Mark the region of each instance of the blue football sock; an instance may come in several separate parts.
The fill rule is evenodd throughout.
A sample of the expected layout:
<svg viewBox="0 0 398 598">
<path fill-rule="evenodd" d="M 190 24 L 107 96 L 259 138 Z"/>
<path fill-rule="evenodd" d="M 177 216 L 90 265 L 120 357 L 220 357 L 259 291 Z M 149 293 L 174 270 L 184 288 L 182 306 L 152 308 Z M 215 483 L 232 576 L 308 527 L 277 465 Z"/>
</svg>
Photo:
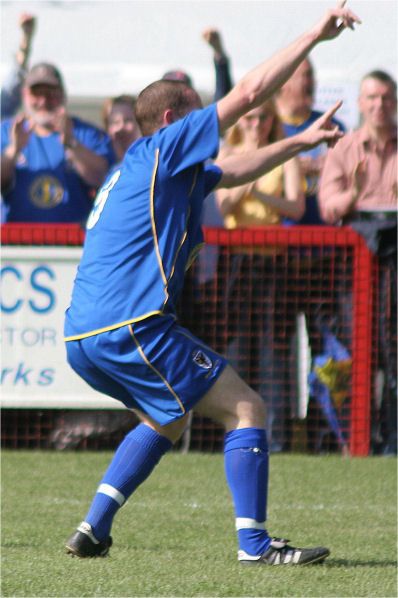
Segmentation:
<svg viewBox="0 0 398 598">
<path fill-rule="evenodd" d="M 265 528 L 267 501 L 268 475 L 268 448 L 265 430 L 260 428 L 245 428 L 234 430 L 226 434 L 224 447 L 225 461 L 225 470 L 227 481 L 229 485 L 235 506 L 236 528 L 238 534 L 239 548 L 248 554 L 254 556 L 263 554 L 269 547 L 271 540 Z"/>
<path fill-rule="evenodd" d="M 119 446 L 108 469 L 105 474 L 97 490 L 85 521 L 91 524 L 94 535 L 98 540 L 103 541 L 107 539 L 109 535 L 114 515 L 132 493 L 150 474 L 165 452 L 171 448 L 173 442 L 159 434 L 144 424 L 140 424 L 127 435 Z"/>
</svg>

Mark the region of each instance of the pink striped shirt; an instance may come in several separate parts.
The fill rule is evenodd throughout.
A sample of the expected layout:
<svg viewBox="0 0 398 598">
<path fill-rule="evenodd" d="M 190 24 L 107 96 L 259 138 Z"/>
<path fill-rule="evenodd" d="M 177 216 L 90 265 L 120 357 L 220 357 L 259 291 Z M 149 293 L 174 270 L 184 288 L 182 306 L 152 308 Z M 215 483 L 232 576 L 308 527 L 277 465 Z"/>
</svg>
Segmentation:
<svg viewBox="0 0 398 598">
<path fill-rule="evenodd" d="M 322 172 L 318 198 L 320 211 L 324 220 L 332 224 L 352 216 L 360 210 L 386 210 L 397 209 L 397 130 L 392 130 L 390 139 L 381 150 L 370 136 L 365 124 L 359 129 L 346 135 L 328 152 Z M 357 167 L 362 161 L 364 174 L 358 178 L 359 184 L 358 194 L 355 203 L 351 204 L 354 182 L 354 173 Z"/>
</svg>

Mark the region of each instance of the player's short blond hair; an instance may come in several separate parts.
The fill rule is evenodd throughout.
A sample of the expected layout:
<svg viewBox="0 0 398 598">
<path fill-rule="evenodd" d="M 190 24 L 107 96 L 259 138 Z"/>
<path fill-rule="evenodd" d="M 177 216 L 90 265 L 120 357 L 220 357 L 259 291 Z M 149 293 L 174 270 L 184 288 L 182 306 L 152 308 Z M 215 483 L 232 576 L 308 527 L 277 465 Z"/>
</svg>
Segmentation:
<svg viewBox="0 0 398 598">
<path fill-rule="evenodd" d="M 135 116 L 143 136 L 150 136 L 162 126 L 164 112 L 169 109 L 173 110 L 176 114 L 182 116 L 188 112 L 196 99 L 200 104 L 200 99 L 196 91 L 184 82 L 178 81 L 160 80 L 148 85 L 139 95 L 135 107 Z"/>
</svg>

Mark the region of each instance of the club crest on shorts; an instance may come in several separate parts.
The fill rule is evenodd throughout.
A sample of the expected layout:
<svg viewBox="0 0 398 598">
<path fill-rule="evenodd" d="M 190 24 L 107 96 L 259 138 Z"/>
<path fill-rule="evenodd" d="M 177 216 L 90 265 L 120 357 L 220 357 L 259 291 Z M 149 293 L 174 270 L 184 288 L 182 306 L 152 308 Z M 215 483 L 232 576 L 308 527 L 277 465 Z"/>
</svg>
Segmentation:
<svg viewBox="0 0 398 598">
<path fill-rule="evenodd" d="M 211 369 L 212 365 L 213 365 L 211 360 L 202 350 L 198 349 L 193 352 L 193 361 L 200 367 L 206 370 Z"/>
</svg>

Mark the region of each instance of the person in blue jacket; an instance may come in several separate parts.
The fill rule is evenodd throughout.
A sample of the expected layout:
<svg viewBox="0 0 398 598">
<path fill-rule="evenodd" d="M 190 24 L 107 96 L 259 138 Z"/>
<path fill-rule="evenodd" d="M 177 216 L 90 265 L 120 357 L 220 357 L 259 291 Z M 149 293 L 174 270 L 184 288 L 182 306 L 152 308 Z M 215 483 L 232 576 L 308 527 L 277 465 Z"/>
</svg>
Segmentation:
<svg viewBox="0 0 398 598">
<path fill-rule="evenodd" d="M 78 118 L 69 116 L 66 107 L 66 94 L 61 74 L 53 64 L 40 63 L 33 66 L 26 78 L 23 89 L 24 112 L 11 119 L 3 121 L 1 125 L 1 192 L 7 209 L 6 222 L 43 222 L 84 223 L 91 209 L 95 190 L 101 186 L 114 157 L 109 137 L 104 131 Z"/>
</svg>

